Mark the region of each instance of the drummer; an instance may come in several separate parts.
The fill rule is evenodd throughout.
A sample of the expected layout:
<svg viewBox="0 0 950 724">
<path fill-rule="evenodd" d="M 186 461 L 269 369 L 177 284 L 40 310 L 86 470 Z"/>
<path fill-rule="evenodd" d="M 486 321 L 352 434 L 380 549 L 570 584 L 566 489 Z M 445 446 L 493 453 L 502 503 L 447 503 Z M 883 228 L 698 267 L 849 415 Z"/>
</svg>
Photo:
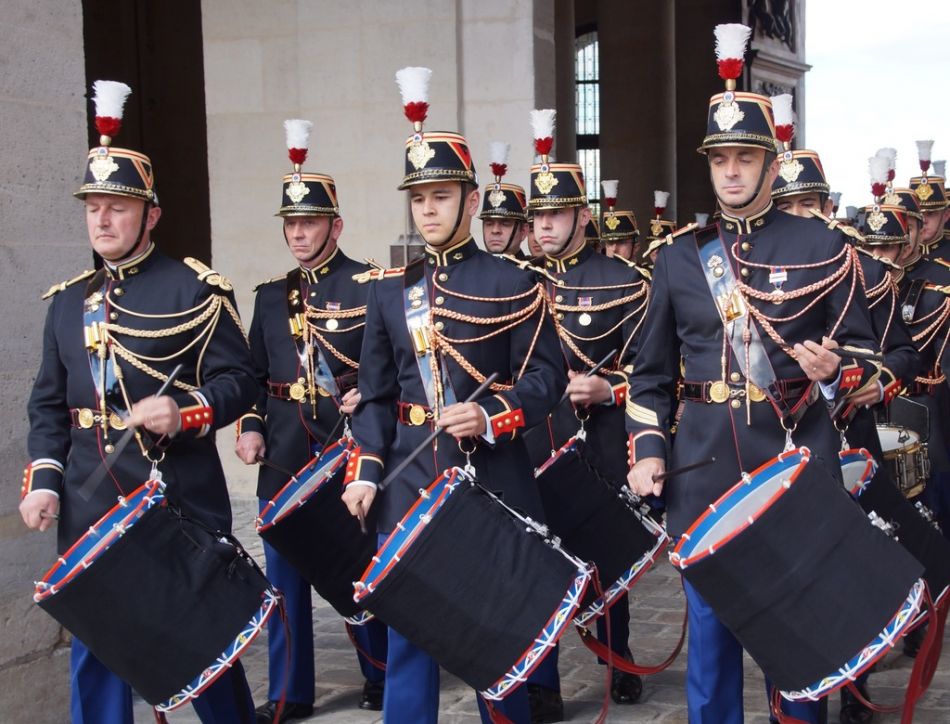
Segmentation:
<svg viewBox="0 0 950 724">
<path fill-rule="evenodd" d="M 63 552 L 111 508 L 150 478 L 162 475 L 167 498 L 189 516 L 224 532 L 231 529 L 231 511 L 227 488 L 215 444 L 214 431 L 232 422 L 254 402 L 255 387 L 251 359 L 228 280 L 191 257 L 181 263 L 162 254 L 151 237 L 161 215 L 151 162 L 144 154 L 110 145 L 121 129 L 122 109 L 131 88 L 119 82 L 95 82 L 96 125 L 102 144 L 89 152 L 83 183 L 75 195 L 83 201 L 89 241 L 101 266 L 52 287 L 43 298 L 52 299 L 46 321 L 41 362 L 28 405 L 30 424 L 28 447 L 32 460 L 24 474 L 20 511 L 26 526 L 43 531 L 56 524 L 58 551 Z M 85 644 L 74 637 L 71 648 L 71 714 L 73 722 L 133 723 L 132 689 L 94 657 Z M 253 703 L 240 661 L 232 664 L 193 704 L 201 721 L 227 723 L 253 720 Z M 88 497 L 79 488 L 108 459 L 111 468 Z M 116 444 L 130 424 L 142 434 L 112 459 Z M 185 366 L 168 395 L 154 395 L 178 363 Z M 136 637 L 130 635 L 126 644 L 134 650 Z M 194 330 L 183 336 L 181 325 Z M 108 611 L 108 599 L 98 603 Z M 196 346 L 192 338 L 207 340 Z"/>
<path fill-rule="evenodd" d="M 423 257 L 405 268 L 373 272 L 376 282 L 370 286 L 359 383 L 361 399 L 353 418 L 353 434 L 361 449 L 353 466 L 355 476 L 342 497 L 354 515 L 377 505 L 381 543 L 418 497 L 418 488 L 427 486 L 447 468 L 467 463 L 460 446 L 472 451 L 470 459 L 483 483 L 503 497 L 505 503 L 538 520 L 543 520 L 541 504 L 521 435 L 525 427 L 538 424 L 556 403 L 566 383 L 554 328 L 545 315 L 543 294 L 529 273 L 478 248 L 471 235 L 471 221 L 480 208 L 477 181 L 466 139 L 457 133 L 421 131 L 428 107 L 429 68 L 407 68 L 396 73 L 407 117 L 416 131 L 405 143 L 405 176 L 399 188 L 408 192 L 413 221 L 426 243 Z M 439 669 L 434 659 L 390 628 L 384 713 L 385 722 L 435 723 L 438 719 Z M 378 488 L 389 470 L 401 463 L 437 426 L 459 441 L 438 439 L 385 488 Z M 525 688 L 521 687 L 498 707 L 515 722 L 530 722 Z M 462 402 L 492 372 L 500 375 L 489 391 L 473 402 Z M 421 315 L 426 333 L 409 337 L 406 318 Z M 484 721 L 489 719 L 479 696 Z"/>
<path fill-rule="evenodd" d="M 297 264 L 289 272 L 258 285 L 249 337 L 259 391 L 254 409 L 239 420 L 235 453 L 247 465 L 255 464 L 263 455 L 281 469 L 298 471 L 319 453 L 333 431 L 343 434 L 337 423 L 341 415 L 351 414 L 359 397 L 356 386 L 368 288 L 352 278 L 370 268 L 347 257 L 337 244 L 343 228 L 335 183 L 330 175 L 300 171 L 308 153 L 311 122 L 293 118 L 284 122 L 288 151 L 294 170 L 282 178 L 282 203 L 276 215 L 282 218 L 284 242 Z M 257 723 L 272 724 L 286 680 L 286 698 L 280 721 L 288 721 L 311 715 L 315 698 L 311 585 L 265 540 L 264 545 L 267 578 L 285 594 L 290 642 L 286 640 L 284 623 L 272 616 L 268 628 L 269 686 L 267 701 L 257 708 Z M 360 668 L 365 678 L 359 708 L 381 711 L 384 685 L 383 663 L 386 658 L 386 626 L 374 619 L 363 625 L 352 627 Z M 262 507 L 289 481 L 273 467 L 260 466 L 257 492 Z"/>
<path fill-rule="evenodd" d="M 698 150 L 707 156 L 711 184 L 722 212 L 712 241 L 717 257 L 732 268 L 736 278 L 721 311 L 710 294 L 711 285 L 724 275 L 724 267 L 700 265 L 695 235 L 681 230 L 659 252 L 629 388 L 626 425 L 630 436 L 631 468 L 628 479 L 633 490 L 642 495 L 666 493 L 668 530 L 677 537 L 716 499 L 749 472 L 785 449 L 787 428 L 795 427 L 794 443 L 808 446 L 836 480 L 842 480 L 837 458 L 840 441 L 820 398 L 831 401 L 877 383 L 878 366 L 830 351 L 835 347 L 877 351 L 864 296 L 859 287 L 851 294 L 858 270 L 854 252 L 840 233 L 815 220 L 802 219 L 777 211 L 769 196 L 778 171 L 775 129 L 768 97 L 734 91 L 751 29 L 738 24 L 716 27 L 720 71 L 728 92 L 711 97 L 706 136 Z M 693 587 L 683 580 L 689 606 L 689 648 L 687 666 L 687 698 L 690 721 L 742 722 L 742 647 Z M 728 316 L 745 304 L 756 321 L 757 335 L 737 338 L 733 349 L 724 333 L 720 313 Z M 747 374 L 753 344 L 764 351 L 763 366 L 773 369 L 779 395 L 769 404 L 759 366 Z M 681 356 L 685 364 L 682 414 L 670 452 L 670 428 L 677 405 L 672 393 Z M 782 704 L 788 713 L 809 722 L 824 719 L 824 704 Z M 654 477 L 671 468 L 713 457 L 716 462 L 700 470 L 655 483 Z"/>
<path fill-rule="evenodd" d="M 507 172 L 510 144 L 494 140 L 490 145 L 490 166 L 495 179 L 484 187 L 481 211 L 478 218 L 482 221 L 482 234 L 485 249 L 493 254 L 511 257 L 519 261 L 526 261 L 530 258 L 521 250 L 528 233 L 528 227 L 526 211 L 525 190 L 519 185 L 502 181 Z"/>
</svg>

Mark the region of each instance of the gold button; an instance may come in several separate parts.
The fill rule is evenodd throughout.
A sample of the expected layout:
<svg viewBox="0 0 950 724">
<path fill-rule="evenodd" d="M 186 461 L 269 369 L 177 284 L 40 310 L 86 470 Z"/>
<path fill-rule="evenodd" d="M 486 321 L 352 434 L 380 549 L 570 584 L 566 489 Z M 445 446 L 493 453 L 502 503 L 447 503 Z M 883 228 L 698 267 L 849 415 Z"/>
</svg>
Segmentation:
<svg viewBox="0 0 950 724">
<path fill-rule="evenodd" d="M 731 223 L 726 223 L 726 225 L 725 225 L 727 230 L 731 231 L 735 230 L 735 225 Z"/>
<path fill-rule="evenodd" d="M 746 241 L 741 243 L 741 249 L 746 252 L 750 251 L 751 247 L 751 244 Z"/>
<path fill-rule="evenodd" d="M 564 314 L 559 312 L 559 313 L 556 314 L 556 318 L 559 320 L 563 320 L 564 318 Z"/>
<path fill-rule="evenodd" d="M 439 281 L 444 282 L 448 280 L 448 274 L 443 272 L 438 275 L 438 277 Z"/>
<path fill-rule="evenodd" d="M 435 329 L 439 331 L 443 330 L 444 326 L 443 322 L 440 321 L 435 323 Z"/>
<path fill-rule="evenodd" d="M 118 314 L 118 313 L 114 311 L 110 313 L 110 319 L 113 321 L 117 320 L 119 315 Z"/>
<path fill-rule="evenodd" d="M 137 274 L 139 270 L 138 267 L 131 267 L 127 272 L 128 275 L 133 275 Z"/>
<path fill-rule="evenodd" d="M 730 375 L 730 380 L 734 383 L 738 383 L 741 379 L 741 375 L 737 372 L 732 372 Z"/>
<path fill-rule="evenodd" d="M 555 300 L 557 303 L 563 302 L 563 296 L 561 295 L 556 295 Z"/>
<path fill-rule="evenodd" d="M 735 399 L 731 400 L 730 404 L 732 408 L 736 409 L 740 408 L 742 403 L 739 399 Z"/>
<path fill-rule="evenodd" d="M 316 292 L 310 292 L 309 296 L 311 297 L 315 297 L 316 296 Z"/>
<path fill-rule="evenodd" d="M 444 297 L 438 295 L 435 299 L 435 303 L 439 305 L 445 304 L 444 303 Z"/>
<path fill-rule="evenodd" d="M 740 273 L 744 278 L 748 278 L 749 274 L 749 272 L 748 268 L 743 267 L 740 272 Z"/>
<path fill-rule="evenodd" d="M 104 445 L 104 450 L 106 454 L 111 454 L 114 452 L 115 448 L 111 443 Z"/>
<path fill-rule="evenodd" d="M 120 287 L 116 287 L 113 291 L 116 296 L 121 296 L 124 294 L 124 290 Z"/>
<path fill-rule="evenodd" d="M 428 258 L 428 262 L 430 265 L 434 265 L 435 264 L 435 260 L 431 257 Z"/>
</svg>

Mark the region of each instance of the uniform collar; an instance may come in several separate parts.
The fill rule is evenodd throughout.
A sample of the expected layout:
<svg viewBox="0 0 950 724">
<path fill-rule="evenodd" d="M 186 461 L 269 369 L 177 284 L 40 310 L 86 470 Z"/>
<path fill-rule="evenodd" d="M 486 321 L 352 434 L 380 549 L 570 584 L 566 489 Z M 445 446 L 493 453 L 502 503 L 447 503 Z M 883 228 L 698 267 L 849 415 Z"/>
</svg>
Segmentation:
<svg viewBox="0 0 950 724">
<path fill-rule="evenodd" d="M 581 263 L 591 256 L 594 252 L 590 244 L 584 243 L 579 249 L 572 254 L 560 258 L 556 258 L 546 254 L 544 264 L 547 270 L 560 274 L 564 273 L 575 266 Z"/>
<path fill-rule="evenodd" d="M 771 200 L 768 205 L 764 210 L 743 219 L 738 217 L 731 216 L 724 211 L 722 213 L 722 217 L 720 221 L 720 228 L 728 232 L 738 234 L 749 234 L 762 229 L 774 220 L 780 212 L 775 207 Z"/>
<path fill-rule="evenodd" d="M 337 246 L 329 258 L 325 260 L 322 264 L 311 269 L 300 266 L 302 278 L 311 284 L 317 283 L 340 267 L 340 266 L 346 258 Z"/>
<path fill-rule="evenodd" d="M 147 248 L 141 253 L 132 258 L 125 260 L 118 264 L 114 265 L 108 262 L 103 263 L 106 273 L 110 278 L 122 280 L 140 273 L 146 270 L 154 260 L 153 252 L 155 251 L 155 243 L 149 242 Z"/>
<path fill-rule="evenodd" d="M 426 245 L 424 253 L 427 260 L 427 264 L 435 266 L 451 266 L 467 259 L 474 255 L 478 251 L 478 247 L 473 238 L 469 236 L 451 247 L 437 250 Z"/>
</svg>

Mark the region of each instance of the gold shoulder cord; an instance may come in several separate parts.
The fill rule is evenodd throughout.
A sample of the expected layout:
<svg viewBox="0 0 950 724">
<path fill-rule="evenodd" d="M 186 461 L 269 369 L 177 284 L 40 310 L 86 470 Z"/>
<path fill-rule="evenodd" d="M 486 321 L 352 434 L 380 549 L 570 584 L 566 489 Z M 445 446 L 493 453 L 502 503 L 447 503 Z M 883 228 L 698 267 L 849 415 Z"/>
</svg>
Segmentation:
<svg viewBox="0 0 950 724">
<path fill-rule="evenodd" d="M 311 339 L 317 340 L 336 358 L 355 370 L 359 370 L 359 363 L 342 353 L 335 345 L 331 343 L 326 335 L 341 334 L 354 331 L 365 327 L 365 316 L 367 307 L 365 305 L 336 311 L 318 309 L 305 303 L 305 315 L 307 319 L 307 325 Z M 355 319 L 359 317 L 363 320 L 350 326 L 331 329 L 326 326 L 320 328 L 310 320 L 326 320 Z"/>
</svg>

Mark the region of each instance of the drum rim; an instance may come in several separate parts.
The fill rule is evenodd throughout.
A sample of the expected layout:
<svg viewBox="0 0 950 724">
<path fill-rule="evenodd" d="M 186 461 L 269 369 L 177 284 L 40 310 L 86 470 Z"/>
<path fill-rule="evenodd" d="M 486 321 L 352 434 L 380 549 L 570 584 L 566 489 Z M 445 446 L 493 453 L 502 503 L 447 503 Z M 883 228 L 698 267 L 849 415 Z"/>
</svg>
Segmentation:
<svg viewBox="0 0 950 724">
<path fill-rule="evenodd" d="M 287 518 L 308 502 L 339 469 L 346 460 L 354 445 L 352 438 L 341 438 L 312 459 L 298 471 L 294 478 L 290 480 L 269 500 L 255 520 L 255 527 L 258 534 L 265 532 Z M 323 473 L 323 479 L 318 482 L 308 494 L 294 505 L 286 509 L 276 504 L 278 500 L 303 485 L 309 483 L 322 467 L 321 463 L 330 455 L 337 455 L 329 462 L 330 468 Z M 307 472 L 314 465 L 314 470 Z M 340 448 L 339 452 L 334 448 Z"/>
<path fill-rule="evenodd" d="M 556 450 L 552 450 L 548 459 L 540 466 L 534 470 L 534 476 L 536 479 L 548 471 L 553 464 L 564 454 L 576 448 L 578 437 L 575 435 L 570 438 L 561 446 Z"/>
<path fill-rule="evenodd" d="M 907 426 L 877 423 L 875 427 L 878 438 L 881 444 L 882 451 L 882 455 L 885 460 L 891 460 L 898 454 L 913 454 L 919 451 L 925 443 L 921 440 L 921 435 Z M 885 432 L 908 433 L 912 438 L 909 445 L 884 449 L 884 441 L 881 437 L 881 433 Z"/>
<path fill-rule="evenodd" d="M 33 600 L 38 603 L 60 592 L 82 572 L 95 563 L 151 509 L 164 503 L 164 485 L 160 480 L 149 479 L 127 496 L 119 496 L 119 500 L 67 549 L 47 571 L 43 578 L 35 584 Z M 125 515 L 113 522 L 109 530 L 96 545 L 91 559 L 87 561 L 82 556 L 69 567 L 70 558 L 87 543 L 103 523 L 109 520 L 121 510 L 126 510 Z M 65 570 L 65 575 L 54 583 L 50 581 L 56 573 Z"/>
<path fill-rule="evenodd" d="M 789 487 L 793 484 L 810 461 L 811 457 L 810 449 L 803 446 L 786 451 L 775 457 L 769 459 L 753 471 L 745 475 L 711 504 L 705 510 L 682 535 L 669 556 L 674 566 L 683 570 L 713 554 L 738 536 L 753 523 L 789 489 L 783 486 L 763 505 L 757 510 L 755 515 L 733 530 L 725 537 L 717 541 L 714 546 L 699 550 L 697 531 L 713 516 L 719 515 L 722 508 L 727 510 L 732 507 L 724 505 L 734 494 L 749 486 L 761 473 L 778 464 L 784 464 L 789 460 L 797 456 L 801 458 L 795 465 L 789 481 Z M 690 552 L 683 556 L 684 550 Z"/>
<path fill-rule="evenodd" d="M 855 498 L 860 496 L 878 470 L 878 463 L 867 449 L 863 448 L 850 448 L 846 450 L 839 451 L 839 463 L 843 470 L 844 465 L 849 464 L 845 459 L 847 457 L 854 457 L 863 456 L 866 464 L 864 472 L 859 477 L 859 482 L 855 485 L 853 490 L 848 487 L 845 482 L 844 488 Z"/>
</svg>

